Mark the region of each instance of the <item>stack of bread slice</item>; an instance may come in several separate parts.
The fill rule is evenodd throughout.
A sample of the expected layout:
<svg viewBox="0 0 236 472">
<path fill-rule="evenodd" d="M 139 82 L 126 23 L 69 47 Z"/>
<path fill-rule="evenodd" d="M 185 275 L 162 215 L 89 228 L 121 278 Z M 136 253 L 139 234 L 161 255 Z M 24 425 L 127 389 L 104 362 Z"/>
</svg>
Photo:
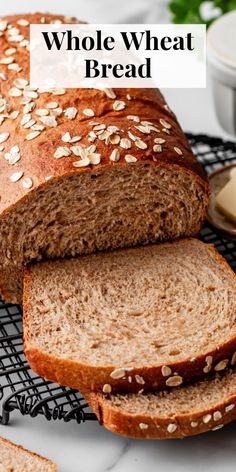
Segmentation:
<svg viewBox="0 0 236 472">
<path fill-rule="evenodd" d="M 25 354 L 33 370 L 47 379 L 81 390 L 103 424 L 108 428 L 119 433 L 142 438 L 180 437 L 218 428 L 234 418 L 234 370 L 236 343 L 236 277 L 224 259 L 210 246 L 195 239 L 203 225 L 207 210 L 210 192 L 206 175 L 196 160 L 176 119 L 158 90 L 146 89 L 58 89 L 42 90 L 29 87 L 29 23 L 74 22 L 72 18 L 38 14 L 10 17 L 1 20 L 1 56 L 10 48 L 12 36 L 20 37 L 19 45 L 11 53 L 14 66 L 3 72 L 2 106 L 5 111 L 0 136 L 3 156 L 0 177 L 0 280 L 1 292 L 6 300 L 21 302 L 23 281 Z M 1 63 L 7 68 L 8 60 Z"/>
<path fill-rule="evenodd" d="M 199 381 L 191 385 L 180 387 L 167 391 L 157 391 L 144 394 L 120 394 L 105 396 L 99 393 L 89 393 L 87 398 L 102 424 L 111 431 L 123 435 L 138 438 L 155 439 L 180 438 L 220 429 L 226 424 L 236 419 L 236 371 L 229 370 L 222 376 L 217 375 L 211 379 Z"/>
<path fill-rule="evenodd" d="M 230 371 L 222 379 L 217 377 L 236 362 L 236 277 L 225 261 L 214 248 L 194 238 L 180 241 L 78 257 L 74 259 L 41 263 L 26 269 L 24 291 L 24 319 L 25 353 L 32 368 L 43 377 L 81 390 L 103 424 L 113 431 L 137 437 L 155 438 L 183 436 L 217 428 L 235 416 L 234 404 L 236 400 L 236 373 Z M 213 379 L 200 381 L 194 385 L 183 387 L 190 382 L 213 374 L 217 375 Z"/>
</svg>

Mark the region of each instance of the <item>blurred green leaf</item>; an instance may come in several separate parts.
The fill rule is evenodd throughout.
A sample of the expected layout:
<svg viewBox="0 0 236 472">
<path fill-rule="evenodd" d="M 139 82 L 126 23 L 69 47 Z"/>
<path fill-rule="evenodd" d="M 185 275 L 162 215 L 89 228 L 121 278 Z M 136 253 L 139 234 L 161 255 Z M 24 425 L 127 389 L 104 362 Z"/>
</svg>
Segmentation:
<svg viewBox="0 0 236 472">
<path fill-rule="evenodd" d="M 222 11 L 222 13 L 226 13 L 232 10 L 236 9 L 236 0 L 216 0 L 212 3 L 217 7 L 219 7 Z"/>
<path fill-rule="evenodd" d="M 185 24 L 190 23 L 206 23 L 207 27 L 218 16 L 215 16 L 211 19 L 206 20 L 201 13 L 202 9 L 202 5 L 206 3 L 211 3 L 212 9 L 216 7 L 220 9 L 221 13 L 223 14 L 236 9 L 236 0 L 212 0 L 211 2 L 203 0 L 188 0 L 190 1 L 182 0 L 171 0 L 169 4 L 169 8 L 172 15 L 172 19 L 173 23 L 181 23 Z"/>
<path fill-rule="evenodd" d="M 230 0 L 228 3 L 228 11 L 230 11 L 236 9 L 236 0 Z"/>
</svg>

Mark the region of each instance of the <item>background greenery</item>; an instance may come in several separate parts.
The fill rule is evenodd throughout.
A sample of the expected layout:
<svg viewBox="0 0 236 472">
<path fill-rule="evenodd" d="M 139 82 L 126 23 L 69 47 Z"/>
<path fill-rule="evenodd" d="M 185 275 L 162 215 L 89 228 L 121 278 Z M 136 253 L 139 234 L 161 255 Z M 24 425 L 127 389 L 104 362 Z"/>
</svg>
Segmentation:
<svg viewBox="0 0 236 472">
<path fill-rule="evenodd" d="M 180 23 L 184 24 L 191 23 L 204 23 L 208 26 L 219 16 L 223 14 L 236 9 L 236 0 L 214 0 L 210 1 L 196 0 L 171 0 L 169 4 L 169 8 L 172 15 L 172 19 L 173 23 Z M 206 18 L 203 12 L 207 9 L 204 7 L 208 7 L 208 13 Z M 209 16 L 209 10 L 210 12 L 210 19 Z"/>
</svg>

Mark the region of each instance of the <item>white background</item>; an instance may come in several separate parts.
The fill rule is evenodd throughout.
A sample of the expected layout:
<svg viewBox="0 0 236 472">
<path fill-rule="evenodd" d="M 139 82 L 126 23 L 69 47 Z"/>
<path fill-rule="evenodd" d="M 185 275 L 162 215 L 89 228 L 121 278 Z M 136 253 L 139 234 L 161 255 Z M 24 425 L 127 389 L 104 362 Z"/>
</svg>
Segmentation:
<svg viewBox="0 0 236 472">
<path fill-rule="evenodd" d="M 43 418 L 29 419 L 16 412 L 11 415 L 11 423 L 7 426 L 0 426 L 0 435 L 19 443 L 39 453 L 52 458 L 58 464 L 59 472 L 103 472 L 107 471 L 120 472 L 216 472 L 235 472 L 236 429 L 234 424 L 230 425 L 219 431 L 201 436 L 184 440 L 160 441 L 138 441 L 128 440 L 111 434 L 93 422 L 78 426 L 75 422 L 65 424 L 61 422 L 48 422 Z M 168 22 L 168 15 L 163 1 L 154 0 L 73 0 L 21 0 L 0 0 L 1 15 L 32 10 L 58 12 L 75 15 L 87 21 L 100 23 L 111 22 L 147 23 Z M 165 90 L 164 94 L 178 117 L 184 130 L 227 137 L 217 123 L 213 106 L 209 82 L 206 90 Z"/>
</svg>

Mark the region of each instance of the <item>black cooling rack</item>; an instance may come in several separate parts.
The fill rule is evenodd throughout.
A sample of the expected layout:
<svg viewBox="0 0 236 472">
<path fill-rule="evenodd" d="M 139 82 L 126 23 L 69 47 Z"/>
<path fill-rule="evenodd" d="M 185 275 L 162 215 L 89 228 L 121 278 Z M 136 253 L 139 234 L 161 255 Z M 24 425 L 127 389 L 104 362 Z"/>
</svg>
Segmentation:
<svg viewBox="0 0 236 472">
<path fill-rule="evenodd" d="M 9 422 L 11 412 L 16 410 L 22 414 L 31 416 L 44 415 L 47 420 L 52 420 L 60 419 L 66 421 L 75 420 L 79 423 L 89 420 L 96 420 L 95 414 L 91 413 L 86 402 L 78 391 L 63 387 L 44 380 L 32 372 L 28 365 L 23 352 L 22 337 L 21 306 L 11 305 L 0 301 L 0 423 L 5 424 Z M 220 139 L 201 135 L 188 134 L 189 141 L 198 159 L 208 172 L 215 170 L 236 161 L 236 143 L 224 141 Z M 210 226 L 206 225 L 201 234 L 201 239 L 206 242 L 214 244 L 219 251 L 228 261 L 231 266 L 236 270 L 236 244 L 217 235 Z"/>
<path fill-rule="evenodd" d="M 67 422 L 73 419 L 79 423 L 88 420 L 96 420 L 96 416 L 90 412 L 87 404 L 79 392 L 74 390 L 57 385 L 43 379 L 33 373 L 28 365 L 23 352 L 22 333 L 22 311 L 20 306 L 7 304 L 0 301 L 0 404 L 1 410 L 0 423 L 7 424 L 10 418 L 10 414 L 13 410 L 17 410 L 23 415 L 29 415 L 33 418 L 39 414 L 43 414 L 47 420 L 55 419 L 62 419 Z"/>
</svg>

